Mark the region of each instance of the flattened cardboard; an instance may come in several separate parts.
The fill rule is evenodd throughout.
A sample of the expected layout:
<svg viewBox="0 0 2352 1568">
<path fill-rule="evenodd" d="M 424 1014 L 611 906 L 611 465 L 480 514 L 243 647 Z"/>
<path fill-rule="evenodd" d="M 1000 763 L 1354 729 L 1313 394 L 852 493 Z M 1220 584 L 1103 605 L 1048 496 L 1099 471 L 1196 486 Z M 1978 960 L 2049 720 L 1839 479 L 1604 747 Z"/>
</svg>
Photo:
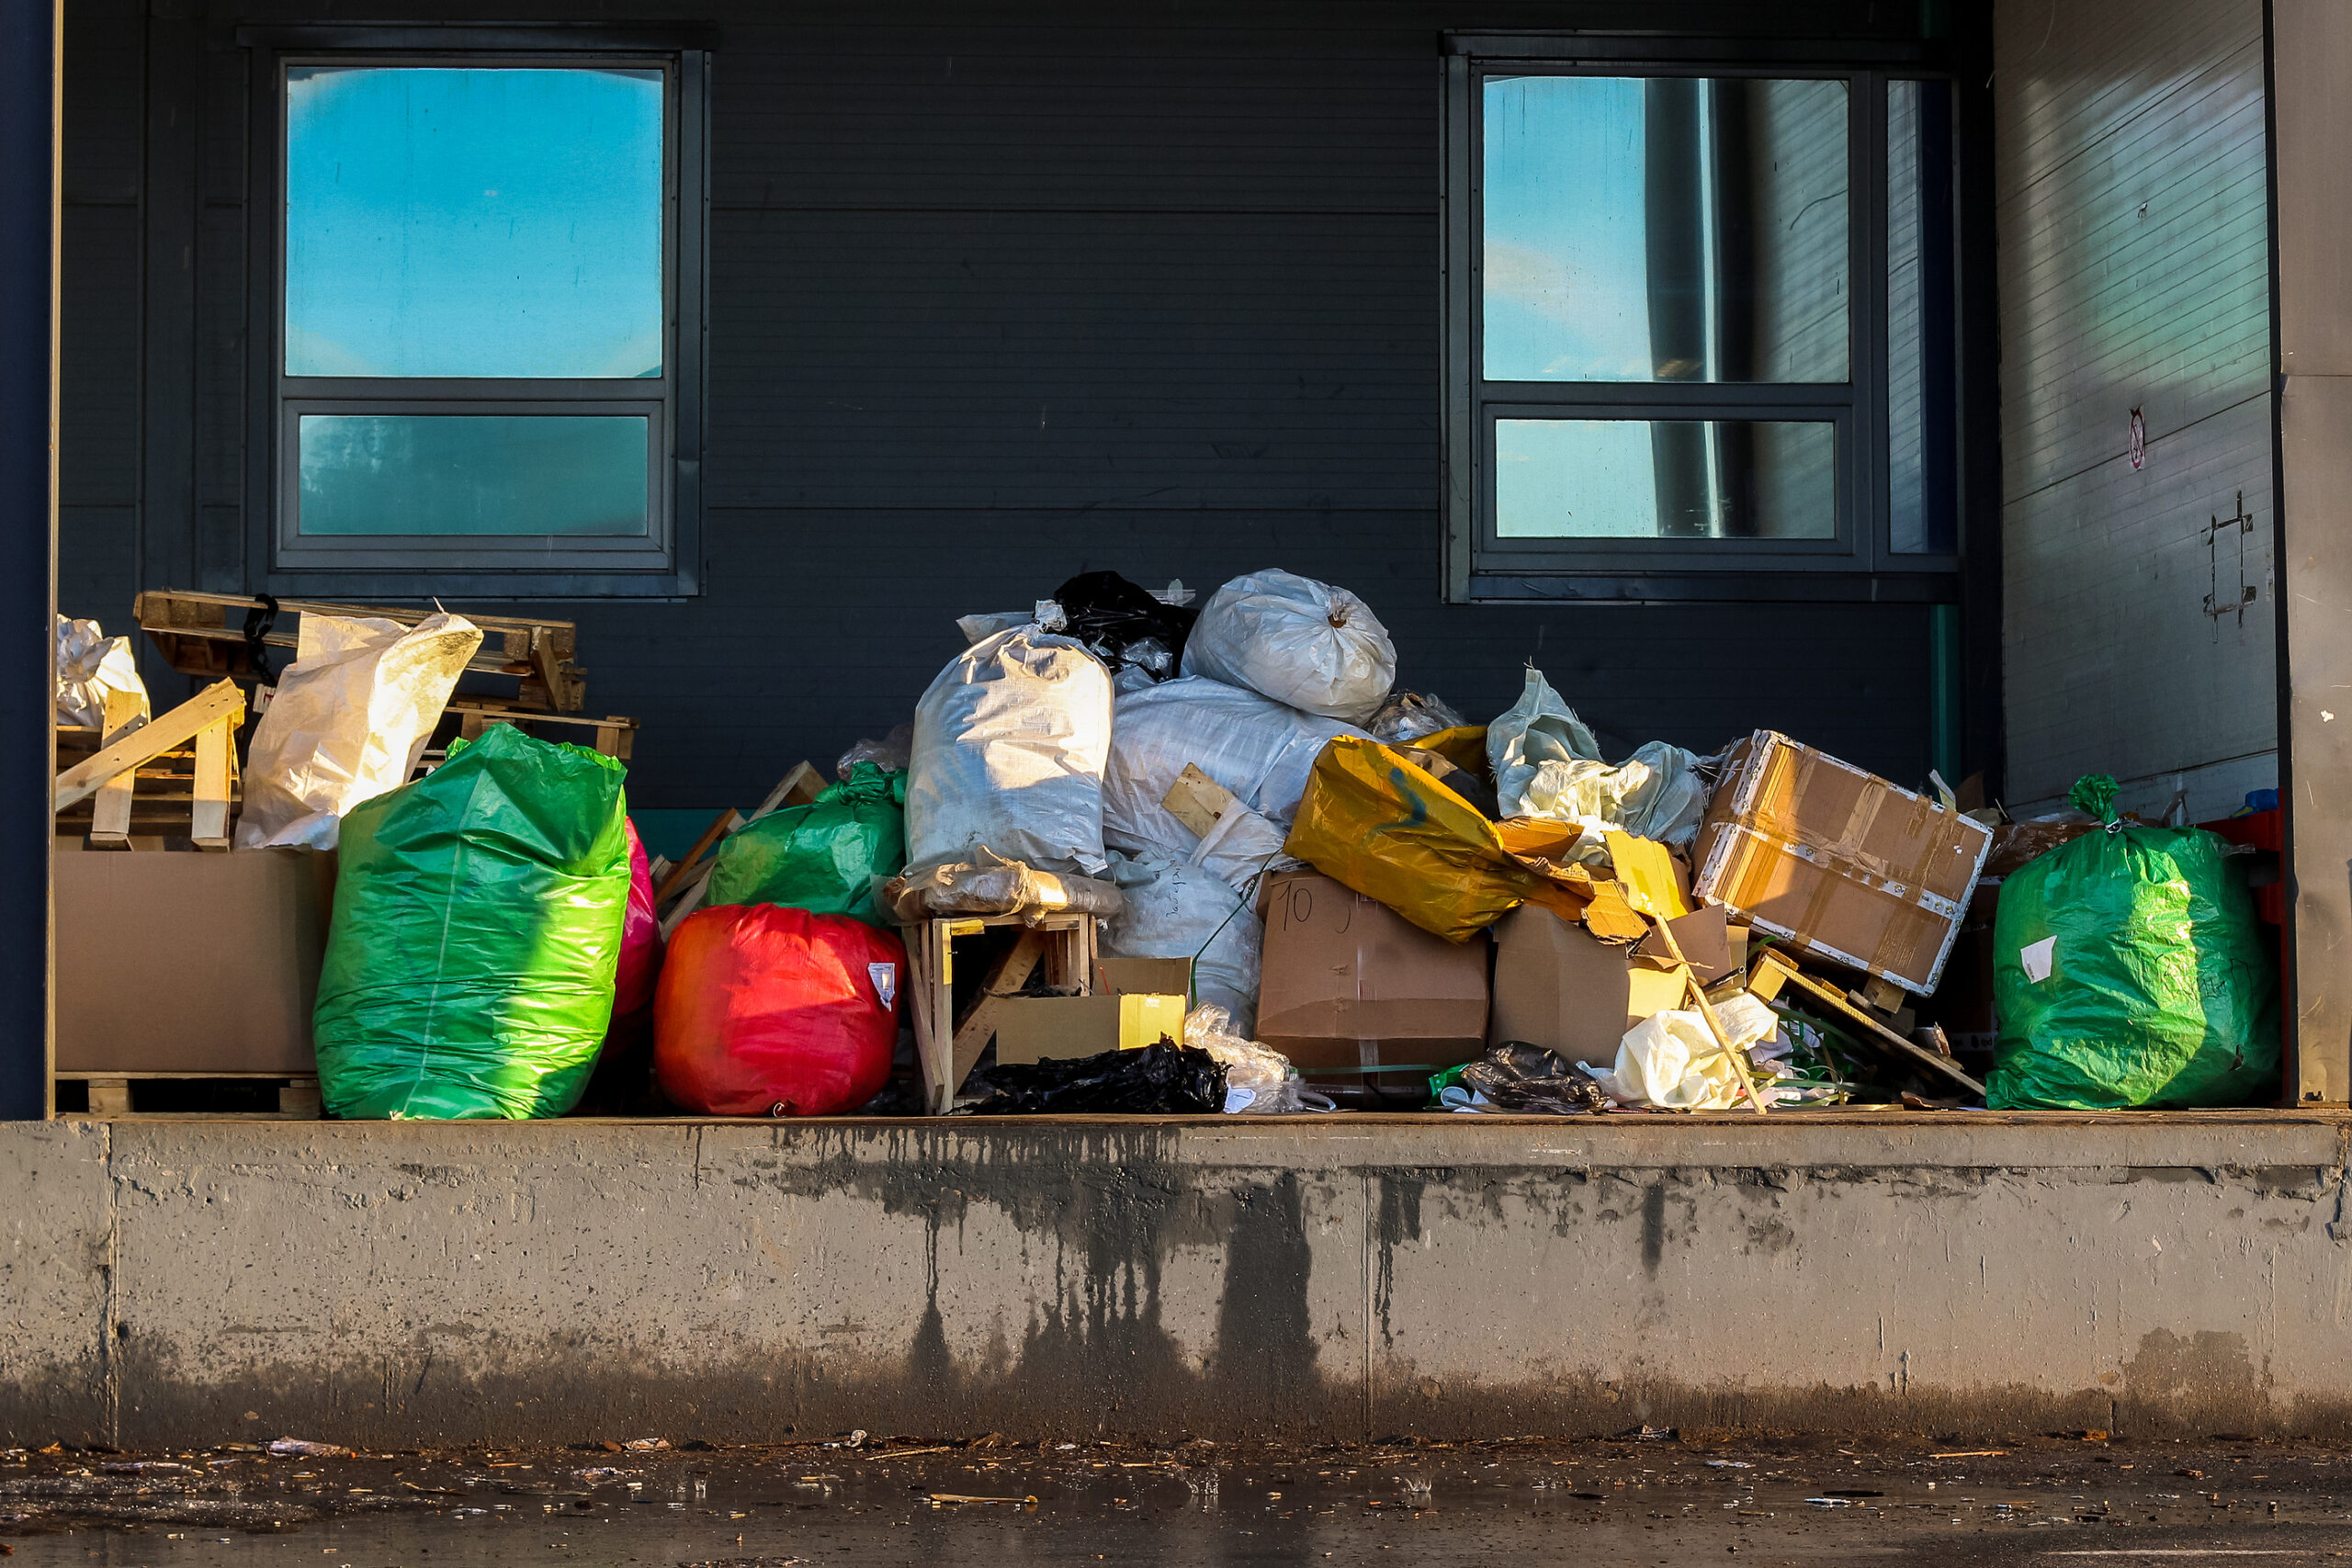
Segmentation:
<svg viewBox="0 0 2352 1568">
<path fill-rule="evenodd" d="M 1192 989 L 1192 958 L 1103 958 L 1098 959 L 1099 977 L 1096 991 L 1112 995 L 1148 995 L 1173 996 L 1189 998 Z"/>
<path fill-rule="evenodd" d="M 1491 941 L 1484 931 L 1460 945 L 1422 931 L 1380 904 L 1319 874 L 1300 871 L 1266 878 L 1263 897 L 1266 918 L 1257 1037 L 1290 1057 L 1302 1073 L 1326 1078 L 1364 1078 L 1386 1073 L 1406 1077 L 1478 1059 L 1486 1049 Z"/>
<path fill-rule="evenodd" d="M 56 1071 L 62 1074 L 315 1074 L 311 1026 L 333 900 L 334 856 L 287 849 L 233 850 L 223 852 L 97 852 L 61 847 L 53 856 L 56 932 Z"/>
<path fill-rule="evenodd" d="M 1816 956 L 1883 978 L 1917 994 L 1932 993 L 1958 930 L 1961 913 L 1990 849 L 1991 832 L 1981 823 L 1771 731 L 1759 731 L 1736 749 L 1697 836 L 1695 891 L 1729 907 L 1736 915 Z"/>
<path fill-rule="evenodd" d="M 1686 1004 L 1680 976 L 1670 971 L 1656 936 L 1639 944 L 1611 944 L 1540 907 L 1523 906 L 1498 922 L 1490 1043 L 1521 1041 L 1551 1050 L 1569 1061 L 1611 1067 L 1623 1035 L 1644 1018 Z M 1702 982 L 1729 971 L 1724 912 L 1719 908 L 1701 909 L 1672 923 L 1675 935 Z"/>
<path fill-rule="evenodd" d="M 1182 996 L 1130 994 L 1074 997 L 1019 997 L 1003 999 L 997 1013 L 995 1043 L 998 1062 L 1005 1066 L 1091 1056 L 1115 1049 L 1139 1049 L 1165 1038 L 1182 1043 L 1186 1000 Z"/>
</svg>

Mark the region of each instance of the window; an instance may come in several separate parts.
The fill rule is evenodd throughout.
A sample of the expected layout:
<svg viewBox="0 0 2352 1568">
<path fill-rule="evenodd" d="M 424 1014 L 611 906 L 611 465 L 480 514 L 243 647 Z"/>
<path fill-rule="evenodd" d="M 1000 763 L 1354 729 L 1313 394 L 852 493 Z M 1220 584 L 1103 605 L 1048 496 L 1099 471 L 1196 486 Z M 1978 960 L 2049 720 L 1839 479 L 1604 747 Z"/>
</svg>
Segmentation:
<svg viewBox="0 0 2352 1568">
<path fill-rule="evenodd" d="M 1458 38 L 1450 62 L 1447 460 L 1451 584 L 1454 598 L 1746 596 L 1772 574 L 1776 592 L 1849 597 L 1872 578 L 1906 577 L 1921 597 L 1947 597 L 1959 547 L 1960 486 L 1952 101 L 1949 82 L 1871 69 L 1544 56 L 1545 42 L 1515 38 L 1492 55 Z"/>
<path fill-rule="evenodd" d="M 671 593 L 693 591 L 701 403 L 701 62 L 698 53 L 401 53 L 285 50 L 276 54 L 276 297 L 271 300 L 268 573 L 273 590 L 379 592 Z"/>
</svg>

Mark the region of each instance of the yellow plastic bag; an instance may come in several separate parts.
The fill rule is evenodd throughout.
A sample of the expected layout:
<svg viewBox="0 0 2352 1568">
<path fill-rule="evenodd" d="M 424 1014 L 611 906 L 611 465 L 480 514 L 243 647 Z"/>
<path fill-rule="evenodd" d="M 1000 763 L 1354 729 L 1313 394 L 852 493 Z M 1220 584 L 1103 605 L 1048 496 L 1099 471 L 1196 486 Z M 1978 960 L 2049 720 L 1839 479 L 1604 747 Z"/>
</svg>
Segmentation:
<svg viewBox="0 0 2352 1568">
<path fill-rule="evenodd" d="M 1520 904 L 1535 901 L 1570 919 L 1582 919 L 1596 896 L 1609 890 L 1581 867 L 1543 861 L 1541 841 L 1506 845 L 1506 834 L 1459 795 L 1385 745 L 1365 739 L 1340 736 L 1329 742 L 1316 762 L 1285 851 L 1354 891 L 1374 898 L 1421 928 L 1452 941 L 1464 942 Z"/>
</svg>

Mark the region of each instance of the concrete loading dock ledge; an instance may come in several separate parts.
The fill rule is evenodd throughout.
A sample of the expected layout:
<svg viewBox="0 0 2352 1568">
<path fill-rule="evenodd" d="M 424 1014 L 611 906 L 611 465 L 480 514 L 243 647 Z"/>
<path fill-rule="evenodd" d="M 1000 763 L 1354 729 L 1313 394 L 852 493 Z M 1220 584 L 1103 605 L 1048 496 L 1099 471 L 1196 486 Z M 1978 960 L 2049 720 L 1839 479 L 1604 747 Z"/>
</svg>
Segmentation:
<svg viewBox="0 0 2352 1568">
<path fill-rule="evenodd" d="M 2339 1113 L 2243 1111 L 2165 1116 L 1815 1115 L 1802 1137 L 1742 1117 L 1311 1122 L 303 1124 L 68 1122 L 0 1129 L 0 1181 L 13 1193 L 1 1279 L 0 1428 L 10 1442 L 175 1446 L 288 1433 L 371 1446 L 664 1436 L 725 1441 L 875 1432 L 1329 1438 L 1609 1433 L 1644 1425 L 1981 1433 L 2100 1427 L 2137 1437 L 2249 1433 L 2352 1438 L 2352 1227 L 2346 1211 L 2347 1118 Z"/>
</svg>

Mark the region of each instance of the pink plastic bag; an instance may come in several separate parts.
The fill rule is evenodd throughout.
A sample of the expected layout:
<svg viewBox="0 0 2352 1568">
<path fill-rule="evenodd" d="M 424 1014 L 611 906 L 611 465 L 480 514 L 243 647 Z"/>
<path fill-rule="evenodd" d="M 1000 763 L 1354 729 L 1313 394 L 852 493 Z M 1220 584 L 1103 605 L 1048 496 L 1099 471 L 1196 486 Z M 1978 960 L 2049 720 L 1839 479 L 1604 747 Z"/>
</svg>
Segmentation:
<svg viewBox="0 0 2352 1568">
<path fill-rule="evenodd" d="M 604 1049 L 608 1054 L 641 1041 L 649 1025 L 663 955 L 649 858 L 632 821 L 626 825 L 630 861 L 630 886 L 616 970 L 615 1005 Z"/>
</svg>

